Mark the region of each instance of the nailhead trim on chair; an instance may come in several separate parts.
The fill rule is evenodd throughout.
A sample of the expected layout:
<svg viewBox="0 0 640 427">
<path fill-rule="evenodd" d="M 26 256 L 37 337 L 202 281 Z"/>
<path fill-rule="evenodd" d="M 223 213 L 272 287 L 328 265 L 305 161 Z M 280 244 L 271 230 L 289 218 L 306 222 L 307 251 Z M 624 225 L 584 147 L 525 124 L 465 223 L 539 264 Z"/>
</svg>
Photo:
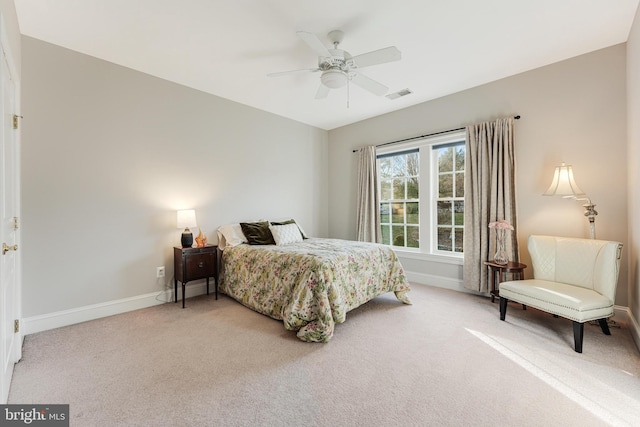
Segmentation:
<svg viewBox="0 0 640 427">
<path fill-rule="evenodd" d="M 579 319 L 566 316 L 566 314 L 557 313 L 547 309 L 543 309 L 530 304 L 527 302 L 520 301 L 515 299 L 510 299 L 505 296 L 505 299 L 536 308 L 549 313 L 554 314 L 573 321 L 580 322 L 587 322 L 592 320 L 596 320 L 604 316 L 599 315 L 590 319 L 580 320 Z M 547 303 L 558 307 L 562 307 L 575 312 L 580 312 L 574 308 L 548 301 L 526 295 L 528 296 L 526 297 Z M 582 311 L 584 313 L 591 311 L 599 310 L 609 308 L 613 309 L 614 305 L 612 303 L 610 306 L 604 307 Z M 519 292 L 512 290 L 508 291 L 521 295 L 523 294 Z M 613 312 L 609 315 L 603 317 L 609 317 L 613 315 Z"/>
</svg>

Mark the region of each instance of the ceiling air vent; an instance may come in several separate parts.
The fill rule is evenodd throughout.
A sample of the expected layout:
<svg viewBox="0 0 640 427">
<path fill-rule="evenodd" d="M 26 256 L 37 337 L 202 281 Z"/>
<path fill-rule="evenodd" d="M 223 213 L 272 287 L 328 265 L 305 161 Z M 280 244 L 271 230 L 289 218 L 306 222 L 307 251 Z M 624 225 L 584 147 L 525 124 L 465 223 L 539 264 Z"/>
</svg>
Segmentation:
<svg viewBox="0 0 640 427">
<path fill-rule="evenodd" d="M 396 92 L 386 95 L 387 98 L 391 100 L 395 100 L 396 99 L 410 94 L 413 93 L 410 89 L 406 88 Z"/>
</svg>

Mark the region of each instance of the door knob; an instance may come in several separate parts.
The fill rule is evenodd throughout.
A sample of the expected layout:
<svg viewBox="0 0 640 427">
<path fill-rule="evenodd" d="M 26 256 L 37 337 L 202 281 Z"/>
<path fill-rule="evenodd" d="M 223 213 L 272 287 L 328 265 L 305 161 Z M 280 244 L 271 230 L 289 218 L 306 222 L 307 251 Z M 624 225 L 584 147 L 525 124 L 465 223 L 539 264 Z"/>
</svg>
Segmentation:
<svg viewBox="0 0 640 427">
<path fill-rule="evenodd" d="M 2 254 L 5 255 L 9 250 L 17 251 L 18 247 L 18 245 L 16 244 L 9 246 L 5 243 L 3 243 L 2 248 Z"/>
</svg>

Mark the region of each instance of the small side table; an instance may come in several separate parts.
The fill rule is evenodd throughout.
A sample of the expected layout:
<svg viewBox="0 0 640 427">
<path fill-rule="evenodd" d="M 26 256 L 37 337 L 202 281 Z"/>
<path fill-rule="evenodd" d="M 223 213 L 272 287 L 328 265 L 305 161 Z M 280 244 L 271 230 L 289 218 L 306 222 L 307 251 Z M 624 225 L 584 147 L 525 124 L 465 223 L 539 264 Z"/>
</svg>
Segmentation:
<svg viewBox="0 0 640 427">
<path fill-rule="evenodd" d="M 206 283 L 207 295 L 209 295 L 209 278 L 213 276 L 215 281 L 215 299 L 218 300 L 218 268 L 217 245 L 207 245 L 203 247 L 174 247 L 174 302 L 177 302 L 178 281 L 182 282 L 182 308 L 185 308 L 185 290 L 187 282 L 200 279 L 206 279 Z"/>
<path fill-rule="evenodd" d="M 491 301 L 493 304 L 495 297 L 499 297 L 499 284 L 504 281 L 506 274 L 513 274 L 513 280 L 524 280 L 524 270 L 527 266 L 526 264 L 509 261 L 507 264 L 499 264 L 492 260 L 483 262 L 491 269 L 490 279 L 491 281 L 490 287 Z"/>
</svg>

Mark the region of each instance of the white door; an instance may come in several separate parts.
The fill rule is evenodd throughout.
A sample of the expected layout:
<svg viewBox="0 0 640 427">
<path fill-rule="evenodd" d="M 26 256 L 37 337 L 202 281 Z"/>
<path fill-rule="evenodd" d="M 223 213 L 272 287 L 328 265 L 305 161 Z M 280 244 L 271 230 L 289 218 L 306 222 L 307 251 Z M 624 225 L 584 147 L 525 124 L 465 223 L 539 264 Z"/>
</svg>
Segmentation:
<svg viewBox="0 0 640 427">
<path fill-rule="evenodd" d="M 19 210 L 19 150 L 17 138 L 17 132 L 14 128 L 14 119 L 16 99 L 16 90 L 5 55 L 4 43 L 0 43 L 0 95 L 2 99 L 0 106 L 0 113 L 2 129 L 0 137 L 0 243 L 3 247 L 0 256 L 0 360 L 2 368 L 0 390 L 0 403 L 6 403 L 14 365 L 21 356 L 21 334 L 15 331 L 15 323 L 19 318 L 20 291 L 19 246 L 18 220 Z"/>
</svg>

